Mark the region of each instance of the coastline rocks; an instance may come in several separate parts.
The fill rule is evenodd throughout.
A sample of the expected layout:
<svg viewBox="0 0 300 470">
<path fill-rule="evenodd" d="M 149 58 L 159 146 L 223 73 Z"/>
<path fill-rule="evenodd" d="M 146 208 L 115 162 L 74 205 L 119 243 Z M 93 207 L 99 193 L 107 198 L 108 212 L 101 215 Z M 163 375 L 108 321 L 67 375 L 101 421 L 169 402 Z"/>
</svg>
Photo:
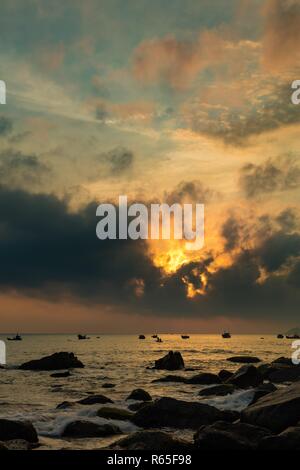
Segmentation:
<svg viewBox="0 0 300 470">
<path fill-rule="evenodd" d="M 225 396 L 228 394 L 232 394 L 235 390 L 236 392 L 236 387 L 232 384 L 221 384 L 215 386 L 203 389 L 199 392 L 199 396 Z"/>
<path fill-rule="evenodd" d="M 195 429 L 204 424 L 210 424 L 216 421 L 222 420 L 225 421 L 233 421 L 238 418 L 239 413 L 230 411 L 222 411 L 212 406 L 201 403 L 193 402 L 188 402 L 167 397 L 164 397 L 142 408 L 133 416 L 131 421 L 138 426 L 146 428 L 161 427 L 190 428 Z"/>
<path fill-rule="evenodd" d="M 25 451 L 30 450 L 38 446 L 37 444 L 34 444 L 22 439 L 16 439 L 7 441 L 3 442 L 0 442 L 0 450 L 18 450 Z"/>
<path fill-rule="evenodd" d="M 74 368 L 83 368 L 84 366 L 82 362 L 78 360 L 74 353 L 64 352 L 59 352 L 36 360 L 32 360 L 24 363 L 18 369 L 25 370 L 36 370 L 45 371 L 65 369 Z"/>
<path fill-rule="evenodd" d="M 167 382 L 171 382 L 186 383 L 187 379 L 186 377 L 174 375 L 167 375 L 167 376 L 152 380 L 152 383 Z"/>
<path fill-rule="evenodd" d="M 274 436 L 267 437 L 262 440 L 259 446 L 259 450 L 272 450 L 279 451 L 277 450 L 285 451 L 290 450 L 288 451 L 300 450 L 300 429 L 299 425 L 294 427 L 290 427 L 278 435 Z"/>
<path fill-rule="evenodd" d="M 258 357 L 252 356 L 235 356 L 225 359 L 230 362 L 237 363 L 249 364 L 261 362 L 261 361 Z"/>
<path fill-rule="evenodd" d="M 186 383 L 191 384 L 209 385 L 216 384 L 220 384 L 221 380 L 218 375 L 211 373 L 200 373 L 188 379 L 186 379 Z"/>
<path fill-rule="evenodd" d="M 112 407 L 103 407 L 97 410 L 97 416 L 100 417 L 107 419 L 120 420 L 124 421 L 129 420 L 135 415 L 129 411 L 125 409 L 116 408 Z"/>
<path fill-rule="evenodd" d="M 271 383 L 264 383 L 262 384 L 254 390 L 254 395 L 251 402 L 250 402 L 248 406 L 249 406 L 255 403 L 261 398 L 272 392 L 276 391 L 278 389 Z"/>
<path fill-rule="evenodd" d="M 50 374 L 50 377 L 57 378 L 63 378 L 71 376 L 70 372 L 69 371 L 65 371 L 67 372 L 57 373 Z"/>
<path fill-rule="evenodd" d="M 176 438 L 169 434 L 165 432 L 161 431 L 138 431 L 114 443 L 108 448 L 118 450 L 124 449 L 125 450 L 138 450 L 153 451 L 159 450 L 167 452 L 175 452 L 177 453 L 190 451 L 192 448 L 192 444 L 188 442 L 181 439 Z"/>
<path fill-rule="evenodd" d="M 271 435 L 269 431 L 256 426 L 243 423 L 234 424 L 220 421 L 208 426 L 202 426 L 196 433 L 194 437 L 195 447 L 198 450 L 211 450 L 215 451 L 234 450 L 256 450 L 260 442 L 264 437 Z"/>
<path fill-rule="evenodd" d="M 241 388 L 257 387 L 259 385 L 263 382 L 263 377 L 255 366 L 251 365 L 245 365 L 240 368 L 228 379 L 226 383 L 229 383 Z"/>
<path fill-rule="evenodd" d="M 150 394 L 146 391 L 142 389 L 134 389 L 126 399 L 127 400 L 133 400 L 146 402 L 147 401 L 152 401 L 152 398 Z"/>
<path fill-rule="evenodd" d="M 27 441 L 31 443 L 35 443 L 38 442 L 38 438 L 37 433 L 34 427 L 31 422 L 27 421 L 17 421 L 6 419 L 0 419 L 0 441 L 16 440 L 19 439 Z"/>
<path fill-rule="evenodd" d="M 128 409 L 131 411 L 135 412 L 141 409 L 149 404 L 149 402 L 136 402 L 132 404 L 130 404 L 128 405 Z"/>
<path fill-rule="evenodd" d="M 77 420 L 67 424 L 63 432 L 62 436 L 65 437 L 83 438 L 96 437 L 103 437 L 121 433 L 119 427 L 113 424 L 98 424 L 94 422 L 85 420 Z"/>
<path fill-rule="evenodd" d="M 168 370 L 179 370 L 184 368 L 184 361 L 180 352 L 176 352 L 170 351 L 168 354 L 161 358 L 155 361 L 155 366 L 153 368 L 163 370 L 161 369 Z"/>
<path fill-rule="evenodd" d="M 300 368 L 295 366 L 291 366 L 293 367 L 286 367 L 271 371 L 268 375 L 268 379 L 272 382 L 277 383 L 289 382 L 293 382 L 299 380 L 300 378 Z"/>
<path fill-rule="evenodd" d="M 76 402 L 84 405 L 89 405 L 100 404 L 113 403 L 113 401 L 104 395 L 99 394 L 97 395 L 91 395 L 82 399 Z"/>
<path fill-rule="evenodd" d="M 225 369 L 222 369 L 218 374 L 219 377 L 222 382 L 228 381 L 227 380 L 231 377 L 232 377 L 233 374 L 234 373 Z"/>
<path fill-rule="evenodd" d="M 75 406 L 76 404 L 75 402 L 63 401 L 63 402 L 57 405 L 56 408 L 57 409 L 67 409 Z"/>
<path fill-rule="evenodd" d="M 241 421 L 244 422 L 268 428 L 277 433 L 281 432 L 291 426 L 295 426 L 300 419 L 300 383 L 297 382 L 287 387 L 282 388 L 261 398 L 254 404 L 248 407 L 241 412 Z"/>
</svg>

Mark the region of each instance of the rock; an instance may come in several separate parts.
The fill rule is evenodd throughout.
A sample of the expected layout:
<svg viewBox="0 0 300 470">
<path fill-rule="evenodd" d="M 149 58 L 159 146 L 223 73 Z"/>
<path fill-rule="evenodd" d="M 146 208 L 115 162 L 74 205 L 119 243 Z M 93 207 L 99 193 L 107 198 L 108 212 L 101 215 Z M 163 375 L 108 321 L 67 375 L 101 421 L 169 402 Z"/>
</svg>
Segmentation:
<svg viewBox="0 0 300 470">
<path fill-rule="evenodd" d="M 98 424 L 94 422 L 85 420 L 77 420 L 67 424 L 62 434 L 63 437 L 85 438 L 92 437 L 103 437 L 122 433 L 119 428 L 119 427 L 113 424 Z"/>
<path fill-rule="evenodd" d="M 76 402 L 84 405 L 89 405 L 100 404 L 113 403 L 113 401 L 109 398 L 103 395 L 99 394 L 97 395 L 91 395 L 82 399 Z"/>
<path fill-rule="evenodd" d="M 22 450 L 20 451 L 30 450 L 35 447 L 37 447 L 37 444 L 35 443 L 31 443 L 25 440 L 21 439 L 17 439 L 13 440 L 10 440 L 5 442 L 5 447 L 6 445 L 7 450 Z"/>
<path fill-rule="evenodd" d="M 117 385 L 110 383 L 104 383 L 102 386 L 102 388 L 113 388 Z"/>
<path fill-rule="evenodd" d="M 152 382 L 154 383 L 165 382 L 171 382 L 186 383 L 187 379 L 186 377 L 174 375 L 167 375 L 167 376 L 156 379 L 155 378 Z"/>
<path fill-rule="evenodd" d="M 44 371 L 56 370 L 74 368 L 83 368 L 84 366 L 81 361 L 78 360 L 74 353 L 64 352 L 58 352 L 60 353 L 55 353 L 49 356 L 43 357 L 43 358 L 23 363 L 19 368 L 23 370 L 46 370 Z"/>
<path fill-rule="evenodd" d="M 101 407 L 97 412 L 97 416 L 107 419 L 120 420 L 129 420 L 135 415 L 129 411 L 125 409 L 116 408 L 110 407 Z"/>
<path fill-rule="evenodd" d="M 287 358 L 282 356 L 283 357 L 280 357 L 271 362 L 271 365 L 275 365 L 276 366 L 281 365 L 290 366 L 294 366 L 293 362 L 292 362 L 291 358 Z"/>
<path fill-rule="evenodd" d="M 9 450 L 7 445 L 6 445 L 2 442 L 0 442 L 0 451 L 7 451 Z"/>
<path fill-rule="evenodd" d="M 261 441 L 259 446 L 259 450 L 289 451 L 300 450 L 300 429 L 299 425 L 294 427 L 290 427 L 278 435 L 266 437 Z"/>
<path fill-rule="evenodd" d="M 57 405 L 56 408 L 57 409 L 65 409 L 70 408 L 75 406 L 76 404 L 75 402 L 63 401 L 63 402 Z"/>
<path fill-rule="evenodd" d="M 176 352 L 170 351 L 168 354 L 161 358 L 155 361 L 155 369 L 174 370 L 176 370 L 183 369 L 185 365 L 184 366 L 184 361 L 180 352 Z"/>
<path fill-rule="evenodd" d="M 131 403 L 133 404 L 128 405 L 128 409 L 131 411 L 137 411 L 141 409 L 149 404 L 149 402 L 134 402 L 136 403 Z"/>
<path fill-rule="evenodd" d="M 203 389 L 199 392 L 200 397 L 201 396 L 224 396 L 228 394 L 232 394 L 235 390 L 236 392 L 236 387 L 232 384 L 221 384 L 215 386 Z"/>
<path fill-rule="evenodd" d="M 243 423 L 238 423 L 234 424 L 226 422 L 217 422 L 208 426 L 202 426 L 197 432 L 194 437 L 195 447 L 198 450 L 204 451 L 211 450 L 215 451 L 236 450 L 256 450 L 261 439 L 271 434 L 270 432 L 259 427 Z"/>
<path fill-rule="evenodd" d="M 238 369 L 233 375 L 233 376 L 228 379 L 226 383 L 229 383 L 241 388 L 256 387 L 261 384 L 263 380 L 262 376 L 256 367 L 251 365 L 245 365 Z"/>
<path fill-rule="evenodd" d="M 49 376 L 55 378 L 60 378 L 69 377 L 71 375 L 69 371 L 65 371 L 67 372 L 58 373 L 54 373 Z"/>
<path fill-rule="evenodd" d="M 233 374 L 234 373 L 225 369 L 222 369 L 218 374 L 219 377 L 222 382 L 224 382 L 228 380 Z"/>
<path fill-rule="evenodd" d="M 281 432 L 291 426 L 295 426 L 300 419 L 300 382 L 297 382 L 287 387 L 282 388 L 261 398 L 254 404 L 244 409 L 241 413 L 241 421 L 270 429 L 277 433 Z"/>
<path fill-rule="evenodd" d="M 38 442 L 38 438 L 37 433 L 34 427 L 31 422 L 27 421 L 17 421 L 6 419 L 0 419 L 0 441 L 6 441 L 10 440 L 21 439 L 33 443 Z"/>
<path fill-rule="evenodd" d="M 130 400 L 145 401 L 152 401 L 152 398 L 150 394 L 146 391 L 142 389 L 136 389 L 131 392 L 131 393 L 126 399 L 126 400 Z"/>
<path fill-rule="evenodd" d="M 191 384 L 209 385 L 213 384 L 217 384 L 221 383 L 221 381 L 218 375 L 210 373 L 200 373 L 186 380 L 186 383 Z"/>
<path fill-rule="evenodd" d="M 132 422 L 138 426 L 146 428 L 161 427 L 190 428 L 195 429 L 204 424 L 210 424 L 218 420 L 233 421 L 239 416 L 239 414 L 231 411 L 221 411 L 214 407 L 202 403 L 181 401 L 173 398 L 164 397 L 140 409 L 132 418 Z"/>
<path fill-rule="evenodd" d="M 261 398 L 266 395 L 277 390 L 277 388 L 271 383 L 265 383 L 267 384 L 262 384 L 254 390 L 254 395 L 251 402 L 250 402 L 248 406 L 249 406 L 255 403 Z"/>
<path fill-rule="evenodd" d="M 300 379 L 300 368 L 298 367 L 292 366 L 294 367 L 286 367 L 278 369 L 279 370 L 272 371 L 268 374 L 268 378 L 271 382 L 278 383 L 288 382 L 292 382 L 296 381 Z"/>
<path fill-rule="evenodd" d="M 225 359 L 230 362 L 237 363 L 245 363 L 243 364 L 256 363 L 261 362 L 261 361 L 258 357 L 252 356 L 235 356 Z"/>
<path fill-rule="evenodd" d="M 278 370 L 277 367 L 272 366 L 269 364 L 262 364 L 258 366 L 257 369 L 259 371 L 263 378 L 263 380 L 267 380 L 269 379 L 269 375 L 273 372 Z"/>
<path fill-rule="evenodd" d="M 138 431 L 126 437 L 121 439 L 110 446 L 110 449 L 121 450 L 121 449 L 132 450 L 137 450 L 154 451 L 158 450 L 166 452 L 173 452 L 177 453 L 190 451 L 192 447 L 192 444 L 188 442 L 181 439 L 176 438 L 169 434 L 165 432 L 161 431 Z"/>
</svg>

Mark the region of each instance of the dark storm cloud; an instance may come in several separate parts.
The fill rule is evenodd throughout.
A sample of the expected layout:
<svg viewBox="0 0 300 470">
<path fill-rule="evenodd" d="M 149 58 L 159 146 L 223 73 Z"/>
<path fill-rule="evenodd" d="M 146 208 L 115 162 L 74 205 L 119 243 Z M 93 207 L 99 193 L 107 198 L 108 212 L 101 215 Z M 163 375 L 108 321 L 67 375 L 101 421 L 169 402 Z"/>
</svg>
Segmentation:
<svg viewBox="0 0 300 470">
<path fill-rule="evenodd" d="M 174 273 L 167 275 L 153 265 L 147 254 L 147 246 L 144 241 L 116 240 L 99 241 L 96 236 L 96 203 L 91 203 L 76 212 L 70 212 L 66 202 L 49 195 L 31 194 L 21 190 L 14 190 L 0 187 L 0 290 L 5 291 L 13 290 L 26 295 L 43 297 L 52 300 L 57 300 L 68 293 L 76 302 L 95 304 L 106 302 L 111 305 L 118 305 L 128 312 L 166 316 L 214 316 L 223 315 L 244 317 L 279 316 L 284 308 L 285 314 L 294 317 L 298 314 L 300 297 L 297 262 L 300 248 L 300 235 L 287 233 L 278 229 L 267 235 L 257 248 L 243 249 L 234 259 L 232 264 L 217 271 L 209 269 L 215 257 L 210 253 L 204 259 L 184 264 Z M 198 294 L 193 298 L 187 298 L 187 285 L 192 285 L 195 290 L 206 291 L 205 295 Z M 265 280 L 259 283 L 262 267 L 271 275 Z M 137 285 L 143 285 L 143 295 L 135 295 Z M 285 266 L 290 266 L 287 270 L 275 272 Z M 206 287 L 203 276 L 208 280 Z"/>
<path fill-rule="evenodd" d="M 3 116 L 0 116 L 0 137 L 4 136 L 8 134 L 12 131 L 13 127 L 12 121 L 10 119 Z"/>
<path fill-rule="evenodd" d="M 298 219 L 296 211 L 290 208 L 288 208 L 284 210 L 276 217 L 277 224 L 278 223 L 282 229 L 283 230 L 288 232 L 296 229 L 298 225 Z"/>
<path fill-rule="evenodd" d="M 189 202 L 205 203 L 211 200 L 217 194 L 209 188 L 204 186 L 202 182 L 198 180 L 194 180 L 192 181 L 183 181 L 178 184 L 172 191 L 165 193 L 164 200 L 169 204 Z"/>
<path fill-rule="evenodd" d="M 133 164 L 134 160 L 134 155 L 132 151 L 128 149 L 122 147 L 118 147 L 104 154 L 100 157 L 108 166 L 111 174 L 120 174 L 125 172 L 131 168 Z"/>
<path fill-rule="evenodd" d="M 222 227 L 221 232 L 222 237 L 225 239 L 225 249 L 226 251 L 230 251 L 237 247 L 238 247 L 241 235 L 240 233 L 241 229 L 241 227 L 240 223 L 235 216 L 230 216 L 225 222 Z"/>
<path fill-rule="evenodd" d="M 5 150 L 0 155 L 0 184 L 12 187 L 26 188 L 33 189 L 38 187 L 43 182 L 43 178 L 49 176 L 51 172 L 50 168 L 45 164 L 39 160 L 37 156 L 33 155 L 26 155 L 20 152 L 12 150 Z"/>
<path fill-rule="evenodd" d="M 283 191 L 297 189 L 300 183 L 300 168 L 296 161 L 291 157 L 287 156 L 282 158 L 274 159 L 269 159 L 264 163 L 260 165 L 256 165 L 251 163 L 245 165 L 241 168 L 240 175 L 240 185 L 248 198 L 252 198 L 260 195 L 277 191 Z"/>
</svg>

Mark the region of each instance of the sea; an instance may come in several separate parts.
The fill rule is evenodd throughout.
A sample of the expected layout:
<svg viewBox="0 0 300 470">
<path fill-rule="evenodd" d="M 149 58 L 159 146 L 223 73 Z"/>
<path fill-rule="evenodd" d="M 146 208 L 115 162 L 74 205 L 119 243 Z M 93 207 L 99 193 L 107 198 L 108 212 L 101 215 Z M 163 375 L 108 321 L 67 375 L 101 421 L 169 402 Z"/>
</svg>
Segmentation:
<svg viewBox="0 0 300 470">
<path fill-rule="evenodd" d="M 69 422 L 79 419 L 86 419 L 100 423 L 108 422 L 103 418 L 97 417 L 97 411 L 102 405 L 78 405 L 65 409 L 56 409 L 57 405 L 64 401 L 77 401 L 92 394 L 102 394 L 113 400 L 115 404 L 107 406 L 126 408 L 134 401 L 125 400 L 133 389 L 142 388 L 149 392 L 154 399 L 165 396 L 188 401 L 200 401 L 214 406 L 220 409 L 241 410 L 249 404 L 253 396 L 253 390 L 242 390 L 226 396 L 203 398 L 198 395 L 199 391 L 206 386 L 177 383 L 153 383 L 154 380 L 169 374 L 174 374 L 189 377 L 200 372 L 218 372 L 222 369 L 234 371 L 241 365 L 228 362 L 227 357 L 238 355 L 251 355 L 259 357 L 262 362 L 269 362 L 282 356 L 291 357 L 292 351 L 292 340 L 278 339 L 273 335 L 234 335 L 229 339 L 223 339 L 221 335 L 190 334 L 189 339 L 182 339 L 180 334 L 161 334 L 162 342 L 158 343 L 151 335 L 146 335 L 146 339 L 142 340 L 136 335 L 87 335 L 91 339 L 79 340 L 75 334 L 25 334 L 22 341 L 7 341 L 7 335 L 0 335 L 0 339 L 6 342 L 7 365 L 5 369 L 0 369 L 0 418 L 23 420 L 30 420 L 37 429 L 41 445 L 38 449 L 102 449 L 121 437 L 115 436 L 105 438 L 73 439 L 62 438 L 63 430 Z M 86 366 L 82 369 L 73 369 L 70 377 L 60 378 L 49 377 L 52 372 L 18 370 L 19 365 L 32 359 L 36 359 L 61 351 L 73 352 Z M 179 351 L 184 358 L 186 370 L 173 372 L 153 370 L 154 361 L 167 354 L 170 350 Z M 112 421 L 119 426 L 125 435 L 138 430 L 136 426 L 128 421 Z M 192 439 L 192 431 L 172 430 L 172 434 L 177 434 L 188 439 Z M 104 384 L 113 384 L 113 388 L 104 388 Z"/>
</svg>

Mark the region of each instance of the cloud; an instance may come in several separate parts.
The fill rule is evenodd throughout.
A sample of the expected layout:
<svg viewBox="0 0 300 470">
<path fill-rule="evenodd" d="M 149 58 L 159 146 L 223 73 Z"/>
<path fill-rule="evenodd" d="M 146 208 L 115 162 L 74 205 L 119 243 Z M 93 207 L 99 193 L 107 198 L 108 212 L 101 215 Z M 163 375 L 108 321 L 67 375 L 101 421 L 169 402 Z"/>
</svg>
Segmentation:
<svg viewBox="0 0 300 470">
<path fill-rule="evenodd" d="M 126 172 L 132 168 L 134 160 L 134 155 L 132 151 L 128 149 L 122 147 L 118 147 L 108 152 L 101 155 L 96 160 L 103 162 L 108 165 L 109 171 L 112 175 L 119 175 Z"/>
<path fill-rule="evenodd" d="M 14 188 L 26 188 L 30 190 L 35 189 L 41 186 L 45 178 L 50 176 L 51 172 L 50 168 L 44 163 L 39 160 L 37 156 L 33 155 L 27 155 L 20 152 L 9 149 L 0 153 L 0 184 Z"/>
<path fill-rule="evenodd" d="M 180 203 L 206 203 L 216 196 L 215 192 L 209 188 L 204 186 L 202 182 L 198 180 L 194 180 L 192 181 L 183 181 L 178 184 L 172 191 L 165 192 L 164 201 L 169 204 Z"/>
<path fill-rule="evenodd" d="M 296 189 L 299 187 L 300 179 L 300 168 L 296 160 L 288 155 L 277 159 L 268 159 L 265 163 L 258 165 L 251 163 L 246 164 L 241 168 L 240 175 L 240 185 L 244 192 L 247 198 L 253 198 L 265 194 L 269 194 L 278 191 L 284 191 Z"/>
<path fill-rule="evenodd" d="M 12 131 L 13 127 L 12 121 L 10 119 L 3 116 L 0 116 L 0 137 L 4 136 L 8 134 Z"/>
<path fill-rule="evenodd" d="M 241 237 L 241 227 L 240 223 L 237 218 L 232 215 L 223 223 L 221 230 L 221 234 L 222 236 L 225 240 L 225 247 L 224 247 L 226 251 L 230 251 L 238 247 Z"/>
<path fill-rule="evenodd" d="M 263 10 L 264 18 L 263 47 L 263 63 L 267 69 L 273 72 L 286 72 L 293 69 L 299 65 L 300 54 L 298 45 L 300 41 L 300 0 L 267 0 Z"/>
</svg>

